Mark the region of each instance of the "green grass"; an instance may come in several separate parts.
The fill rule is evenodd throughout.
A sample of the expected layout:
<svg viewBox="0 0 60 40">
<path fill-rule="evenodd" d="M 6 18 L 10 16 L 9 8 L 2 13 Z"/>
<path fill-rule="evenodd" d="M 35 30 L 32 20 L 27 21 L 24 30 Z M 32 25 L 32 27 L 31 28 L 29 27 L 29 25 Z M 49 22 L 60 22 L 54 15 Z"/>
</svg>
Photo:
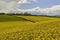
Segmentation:
<svg viewBox="0 0 60 40">
<path fill-rule="evenodd" d="M 21 18 L 19 18 L 15 16 L 4 15 L 0 15 L 0 22 L 4 22 L 15 21 L 27 21 L 27 19 Z"/>
<path fill-rule="evenodd" d="M 49 17 L 45 16 L 47 17 L 43 16 L 14 16 L 4 15 L 0 15 L 0 20 L 1 18 L 0 23 L 0 40 L 60 40 L 60 18 L 59 18 L 55 17 L 57 18 L 53 17 Z"/>
</svg>

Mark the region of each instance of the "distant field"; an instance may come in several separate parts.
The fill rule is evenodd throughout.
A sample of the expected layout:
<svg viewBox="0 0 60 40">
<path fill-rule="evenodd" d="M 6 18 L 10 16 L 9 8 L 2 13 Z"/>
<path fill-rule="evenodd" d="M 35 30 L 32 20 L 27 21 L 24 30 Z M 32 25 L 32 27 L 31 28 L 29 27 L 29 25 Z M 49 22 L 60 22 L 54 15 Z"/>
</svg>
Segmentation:
<svg viewBox="0 0 60 40">
<path fill-rule="evenodd" d="M 49 17 L 41 16 L 16 16 L 4 15 L 0 15 L 0 40 L 60 40 L 60 18 Z"/>
</svg>

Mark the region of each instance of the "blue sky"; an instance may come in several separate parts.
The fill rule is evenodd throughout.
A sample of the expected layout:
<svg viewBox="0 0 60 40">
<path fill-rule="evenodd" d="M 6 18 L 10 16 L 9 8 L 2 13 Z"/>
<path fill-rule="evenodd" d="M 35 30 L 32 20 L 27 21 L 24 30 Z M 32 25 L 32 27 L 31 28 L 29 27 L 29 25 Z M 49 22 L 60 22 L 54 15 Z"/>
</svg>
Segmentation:
<svg viewBox="0 0 60 40">
<path fill-rule="evenodd" d="M 21 10 L 22 9 L 26 9 L 27 7 L 27 9 L 37 7 L 38 6 L 42 8 L 48 8 L 55 5 L 60 5 L 60 0 L 37 0 L 37 2 L 33 2 L 29 4 L 24 4 L 20 5 Z"/>
</svg>

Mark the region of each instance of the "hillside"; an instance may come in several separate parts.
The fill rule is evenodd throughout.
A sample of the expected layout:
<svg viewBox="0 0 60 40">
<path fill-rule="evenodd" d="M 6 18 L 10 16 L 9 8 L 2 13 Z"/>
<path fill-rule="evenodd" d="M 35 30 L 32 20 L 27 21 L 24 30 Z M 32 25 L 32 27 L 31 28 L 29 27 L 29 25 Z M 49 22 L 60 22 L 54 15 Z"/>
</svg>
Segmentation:
<svg viewBox="0 0 60 40">
<path fill-rule="evenodd" d="M 2 40 L 57 40 L 55 39 L 60 40 L 60 18 L 49 17 L 41 16 L 10 16 L 6 15 L 8 16 L 0 16 L 0 20 L 1 19 L 0 21 L 2 21 L 3 19 L 3 21 L 4 22 L 0 22 L 0 38 Z M 7 21 L 8 19 L 8 23 Z M 6 19 L 4 19 L 4 18 L 5 18 Z M 5 22 L 5 20 L 6 20 L 6 21 Z"/>
<path fill-rule="evenodd" d="M 0 22 L 4 22 L 15 21 L 26 21 L 28 20 L 20 17 L 21 18 L 19 18 L 15 16 L 7 15 L 0 15 Z"/>
</svg>

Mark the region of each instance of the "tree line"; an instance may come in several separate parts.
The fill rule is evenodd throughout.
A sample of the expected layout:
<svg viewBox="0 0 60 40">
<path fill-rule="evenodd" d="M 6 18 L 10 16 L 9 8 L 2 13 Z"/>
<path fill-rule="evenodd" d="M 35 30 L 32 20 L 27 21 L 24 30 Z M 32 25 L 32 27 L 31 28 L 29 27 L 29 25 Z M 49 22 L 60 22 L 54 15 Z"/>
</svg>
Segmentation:
<svg viewBox="0 0 60 40">
<path fill-rule="evenodd" d="M 33 14 L 26 12 L 24 13 L 0 13 L 0 15 L 24 15 L 31 16 Z"/>
</svg>

